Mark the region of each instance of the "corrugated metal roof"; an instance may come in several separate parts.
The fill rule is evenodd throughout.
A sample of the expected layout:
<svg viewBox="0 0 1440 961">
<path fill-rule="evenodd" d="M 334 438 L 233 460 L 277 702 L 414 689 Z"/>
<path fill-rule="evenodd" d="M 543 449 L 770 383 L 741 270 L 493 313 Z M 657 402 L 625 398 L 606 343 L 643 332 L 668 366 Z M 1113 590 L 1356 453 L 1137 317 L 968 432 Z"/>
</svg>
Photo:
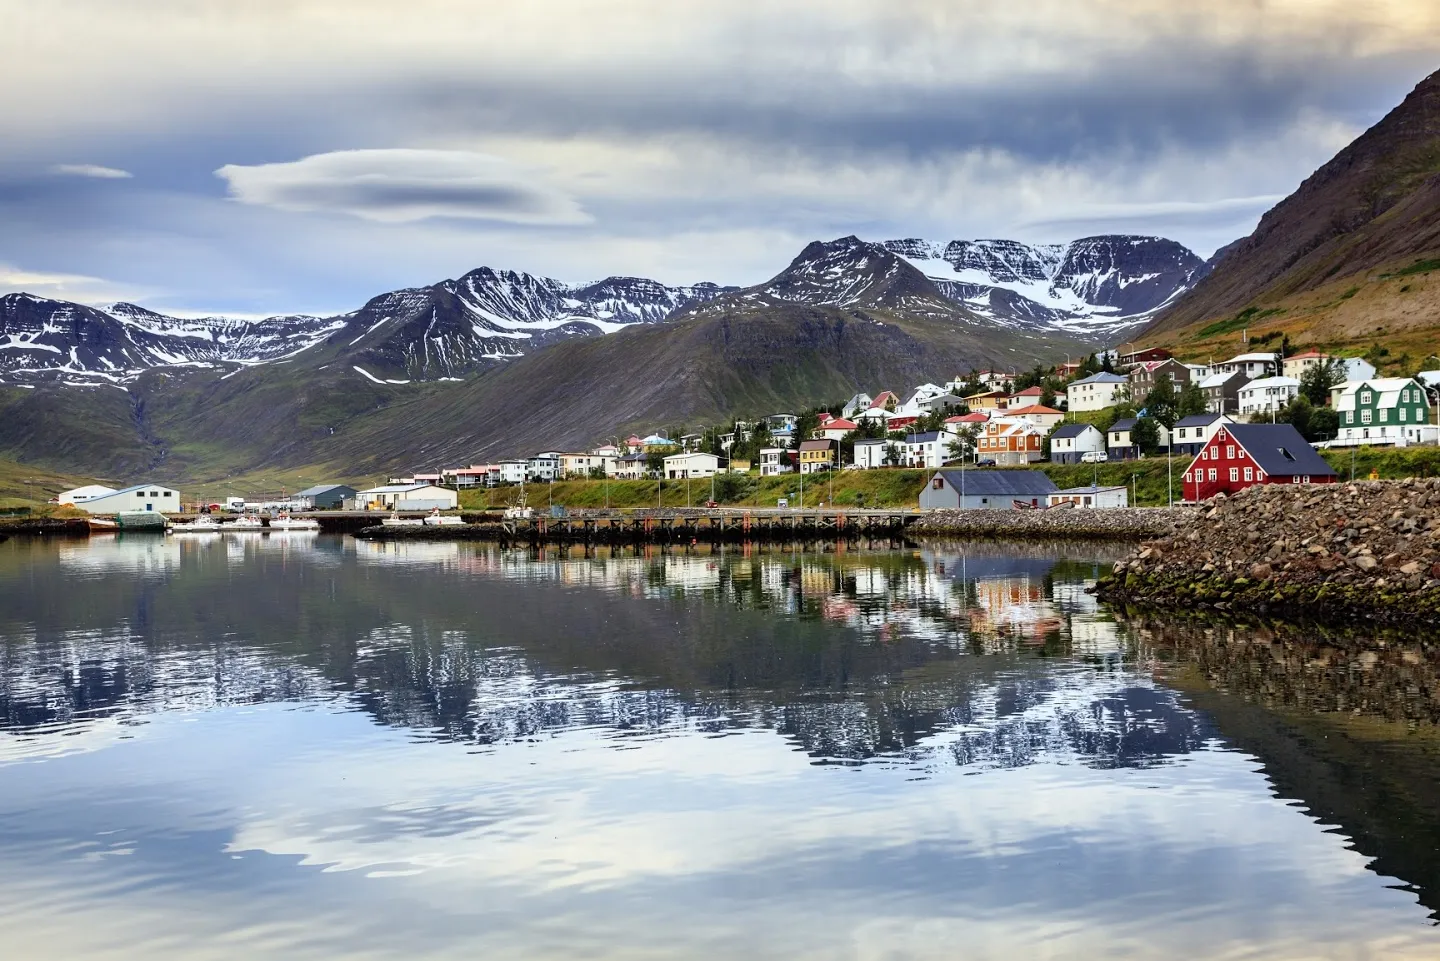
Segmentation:
<svg viewBox="0 0 1440 961">
<path fill-rule="evenodd" d="M 1056 491 L 1056 486 L 1047 475 L 1039 471 L 944 470 L 937 472 L 957 491 L 963 489 L 966 496 L 1019 496 L 1030 497 L 1047 495 Z"/>
<path fill-rule="evenodd" d="M 329 491 L 342 488 L 353 491 L 354 489 L 348 485 L 336 484 L 330 484 L 328 485 L 320 485 L 309 488 L 296 493 L 294 497 L 311 497 L 319 495 Z"/>
<path fill-rule="evenodd" d="M 1060 427 L 1052 434 L 1052 438 L 1066 439 L 1080 436 L 1088 430 L 1094 430 L 1098 433 L 1100 431 L 1091 424 L 1068 424 Z"/>
</svg>

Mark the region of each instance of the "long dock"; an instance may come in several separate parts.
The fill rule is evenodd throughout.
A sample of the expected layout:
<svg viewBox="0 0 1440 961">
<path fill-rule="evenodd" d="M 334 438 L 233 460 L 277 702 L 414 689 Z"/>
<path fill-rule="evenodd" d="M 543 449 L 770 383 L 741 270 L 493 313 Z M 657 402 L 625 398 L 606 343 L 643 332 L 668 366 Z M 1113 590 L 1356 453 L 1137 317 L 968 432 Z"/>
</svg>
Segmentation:
<svg viewBox="0 0 1440 961">
<path fill-rule="evenodd" d="M 538 513 L 530 518 L 487 518 L 479 522 L 452 526 L 370 526 L 354 532 L 357 537 L 380 540 L 488 540 L 514 544 L 573 543 L 662 543 L 825 540 L 846 539 L 895 539 L 922 516 L 916 512 L 896 510 L 804 510 L 719 508 L 628 511 L 576 511 L 557 516 Z M 326 519 L 315 514 L 324 526 Z"/>
</svg>

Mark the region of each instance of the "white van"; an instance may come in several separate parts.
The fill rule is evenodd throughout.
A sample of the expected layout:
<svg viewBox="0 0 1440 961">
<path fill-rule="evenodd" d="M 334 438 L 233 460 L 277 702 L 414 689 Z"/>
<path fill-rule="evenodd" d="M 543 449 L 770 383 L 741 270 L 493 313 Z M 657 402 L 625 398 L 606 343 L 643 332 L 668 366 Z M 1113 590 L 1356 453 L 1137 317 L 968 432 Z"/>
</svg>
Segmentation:
<svg viewBox="0 0 1440 961">
<path fill-rule="evenodd" d="M 1104 463 L 1108 461 L 1108 454 L 1103 451 L 1090 451 L 1082 454 L 1081 463 Z"/>
<path fill-rule="evenodd" d="M 225 501 L 225 510 L 234 513 L 244 513 L 246 506 L 245 498 L 240 497 L 227 497 Z"/>
</svg>

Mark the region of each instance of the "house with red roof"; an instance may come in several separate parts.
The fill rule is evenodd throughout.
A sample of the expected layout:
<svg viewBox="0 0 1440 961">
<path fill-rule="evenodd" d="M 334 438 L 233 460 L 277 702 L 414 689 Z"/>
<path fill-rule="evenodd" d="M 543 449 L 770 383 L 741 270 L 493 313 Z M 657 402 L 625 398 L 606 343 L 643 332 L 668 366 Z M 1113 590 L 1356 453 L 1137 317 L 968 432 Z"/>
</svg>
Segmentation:
<svg viewBox="0 0 1440 961">
<path fill-rule="evenodd" d="M 1222 492 L 1229 495 L 1257 484 L 1316 484 L 1337 482 L 1337 473 L 1301 435 L 1291 424 L 1250 424 L 1228 423 L 1220 426 L 1183 474 L 1183 496 L 1190 501 L 1206 500 Z"/>
<path fill-rule="evenodd" d="M 823 421 L 814 433 L 816 438 L 838 441 L 842 440 L 846 435 L 856 430 L 859 426 L 854 422 L 846 419 L 830 417 L 830 419 Z"/>
<path fill-rule="evenodd" d="M 1014 409 L 1007 409 L 1004 413 L 1004 418 L 1024 420 L 1048 429 L 1052 428 L 1061 423 L 1065 418 L 1065 412 L 1049 407 L 1035 404 Z"/>
</svg>

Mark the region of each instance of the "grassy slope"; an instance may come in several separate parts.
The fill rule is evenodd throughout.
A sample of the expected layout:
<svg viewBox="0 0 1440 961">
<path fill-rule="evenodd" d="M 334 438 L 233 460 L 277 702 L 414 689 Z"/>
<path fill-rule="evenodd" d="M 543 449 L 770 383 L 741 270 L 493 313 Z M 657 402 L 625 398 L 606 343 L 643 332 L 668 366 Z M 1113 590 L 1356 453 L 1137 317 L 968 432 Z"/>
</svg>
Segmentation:
<svg viewBox="0 0 1440 961">
<path fill-rule="evenodd" d="M 35 507 L 43 504 L 58 492 L 94 482 L 92 478 L 56 472 L 23 464 L 10 460 L 0 459 L 0 509 L 11 507 Z"/>
</svg>

